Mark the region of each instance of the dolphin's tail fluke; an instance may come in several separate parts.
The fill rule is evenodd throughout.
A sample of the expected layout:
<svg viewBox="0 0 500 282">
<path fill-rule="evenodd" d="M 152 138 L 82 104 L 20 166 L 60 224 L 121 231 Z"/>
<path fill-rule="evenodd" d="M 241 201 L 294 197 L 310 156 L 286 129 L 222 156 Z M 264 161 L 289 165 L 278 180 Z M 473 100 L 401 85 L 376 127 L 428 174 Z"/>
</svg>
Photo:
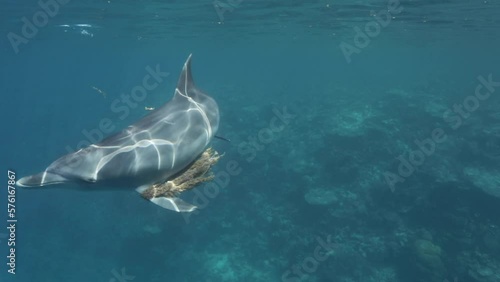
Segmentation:
<svg viewBox="0 0 500 282">
<path fill-rule="evenodd" d="M 57 184 L 66 182 L 69 180 L 59 175 L 45 171 L 34 175 L 24 177 L 18 180 L 16 184 L 19 186 L 24 187 L 36 187 Z"/>
</svg>

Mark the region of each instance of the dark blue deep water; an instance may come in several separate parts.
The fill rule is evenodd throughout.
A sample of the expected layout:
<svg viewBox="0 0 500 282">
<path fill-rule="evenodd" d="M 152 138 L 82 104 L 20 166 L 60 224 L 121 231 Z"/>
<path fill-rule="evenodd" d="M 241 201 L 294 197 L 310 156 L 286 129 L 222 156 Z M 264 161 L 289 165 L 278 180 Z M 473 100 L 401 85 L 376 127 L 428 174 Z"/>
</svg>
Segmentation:
<svg viewBox="0 0 500 282">
<path fill-rule="evenodd" d="M 386 282 L 499 282 L 500 278 L 500 7 L 499 1 L 319 0 L 273 0 L 109 1 L 1 0 L 0 21 L 1 164 L 0 179 L 0 281 L 33 282 L 279 281 Z M 196 213 L 186 214 L 165 210 L 141 198 L 131 185 L 115 191 L 103 186 L 88 192 L 70 189 L 68 185 L 34 188 L 8 187 L 8 169 L 16 179 L 42 171 L 55 159 L 120 130 L 149 113 L 144 107 L 159 107 L 173 96 L 182 65 L 191 52 L 195 83 L 218 102 L 221 120 L 218 134 L 232 141 L 214 139 L 210 145 L 224 156 L 214 168 L 218 190 L 201 186 L 180 196 L 200 206 Z M 147 67 L 162 71 L 154 88 L 138 99 L 124 100 L 149 72 Z M 8 200 L 14 201 L 15 211 L 8 212 Z M 228 174 L 228 164 L 238 166 Z"/>
</svg>

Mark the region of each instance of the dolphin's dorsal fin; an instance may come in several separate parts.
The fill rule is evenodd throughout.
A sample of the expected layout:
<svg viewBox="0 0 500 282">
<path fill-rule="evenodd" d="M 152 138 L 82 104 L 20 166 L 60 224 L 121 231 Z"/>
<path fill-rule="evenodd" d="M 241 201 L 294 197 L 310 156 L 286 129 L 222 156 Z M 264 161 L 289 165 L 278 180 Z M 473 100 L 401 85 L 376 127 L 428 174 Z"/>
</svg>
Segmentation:
<svg viewBox="0 0 500 282">
<path fill-rule="evenodd" d="M 191 72 L 191 60 L 192 54 L 190 54 L 185 63 L 182 69 L 178 82 L 175 92 L 175 96 L 179 96 L 178 95 L 186 97 L 191 97 L 196 94 L 195 86 L 194 83 Z"/>
</svg>

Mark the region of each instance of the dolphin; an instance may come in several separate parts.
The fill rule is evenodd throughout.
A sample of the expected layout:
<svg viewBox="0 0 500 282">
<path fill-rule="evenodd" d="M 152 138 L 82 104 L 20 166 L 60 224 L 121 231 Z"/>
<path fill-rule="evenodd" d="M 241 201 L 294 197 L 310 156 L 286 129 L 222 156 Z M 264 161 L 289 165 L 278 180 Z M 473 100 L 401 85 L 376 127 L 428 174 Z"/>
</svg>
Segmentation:
<svg viewBox="0 0 500 282">
<path fill-rule="evenodd" d="M 219 125 L 219 110 L 216 101 L 195 86 L 191 73 L 191 54 L 183 67 L 172 99 L 162 106 L 120 132 L 106 138 L 100 142 L 61 157 L 48 166 L 43 172 L 22 178 L 17 181 L 17 185 L 25 187 L 35 187 L 67 183 L 86 184 L 90 185 L 78 185 L 87 190 L 89 186 L 106 189 L 102 187 L 138 187 L 137 191 L 141 192 L 150 185 L 167 180 L 182 171 L 192 163 L 202 154 L 217 132 Z M 178 212 L 192 212 L 196 207 L 183 201 L 176 197 L 163 197 L 150 200 L 163 208 L 174 210 Z"/>
</svg>

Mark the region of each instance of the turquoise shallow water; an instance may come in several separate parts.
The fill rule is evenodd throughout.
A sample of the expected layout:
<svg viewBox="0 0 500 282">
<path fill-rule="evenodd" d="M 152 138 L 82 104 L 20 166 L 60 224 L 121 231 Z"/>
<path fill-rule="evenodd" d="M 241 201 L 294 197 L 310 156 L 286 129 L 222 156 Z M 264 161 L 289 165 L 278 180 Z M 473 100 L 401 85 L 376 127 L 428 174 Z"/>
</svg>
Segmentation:
<svg viewBox="0 0 500 282">
<path fill-rule="evenodd" d="M 493 1 L 199 1 L 62 1 L 48 6 L 34 1 L 3 1 L 0 13 L 0 79 L 3 138 L 0 154 L 5 175 L 0 195 L 0 250 L 1 254 L 0 281 L 318 281 L 487 282 L 500 281 L 500 96 L 500 19 L 500 5 Z M 221 176 L 229 163 L 238 162 L 238 173 L 219 181 L 220 191 L 212 192 L 204 185 L 182 196 L 186 201 L 200 204 L 199 212 L 189 215 L 166 211 L 140 198 L 133 187 L 91 192 L 44 188 L 30 190 L 16 188 L 16 231 L 7 230 L 8 170 L 14 171 L 17 178 L 39 172 L 60 156 L 129 125 L 148 113 L 144 107 L 159 107 L 172 97 L 183 62 L 193 52 L 193 74 L 197 85 L 217 100 L 221 113 L 220 135 L 232 141 L 213 140 L 212 147 L 225 154 L 214 170 Z M 169 73 L 140 101 L 127 106 L 122 97 L 141 84 L 149 66 Z M 8 273 L 9 249 L 9 236 L 15 236 L 15 275 Z M 101 120 L 110 119 L 114 130 L 102 130 Z"/>
</svg>

